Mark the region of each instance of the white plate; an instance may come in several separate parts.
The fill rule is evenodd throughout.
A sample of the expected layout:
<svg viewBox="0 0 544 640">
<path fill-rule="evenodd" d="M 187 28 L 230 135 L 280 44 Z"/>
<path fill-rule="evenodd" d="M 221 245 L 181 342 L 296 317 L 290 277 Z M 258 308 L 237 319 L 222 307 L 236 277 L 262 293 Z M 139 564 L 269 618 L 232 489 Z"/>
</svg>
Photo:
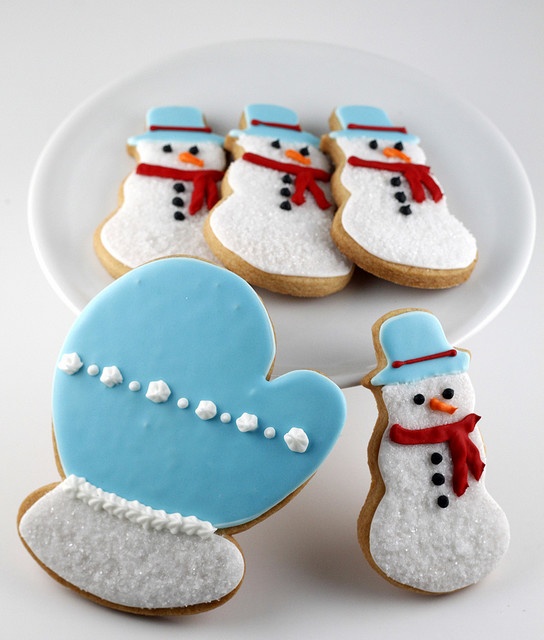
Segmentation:
<svg viewBox="0 0 544 640">
<path fill-rule="evenodd" d="M 421 291 L 390 284 L 358 272 L 346 290 L 324 299 L 302 300 L 261 292 L 277 332 L 278 350 L 274 375 L 298 368 L 320 369 L 343 387 L 356 384 L 374 363 L 370 326 L 386 311 L 402 307 L 426 307 L 440 318 L 452 343 L 461 344 L 494 317 L 512 296 L 526 271 L 534 243 L 534 206 L 528 180 L 514 152 L 504 138 L 479 112 L 448 92 L 433 79 L 403 65 L 356 50 L 315 43 L 284 41 L 249 41 L 222 44 L 184 51 L 172 58 L 114 84 L 87 100 L 61 125 L 44 150 L 34 173 L 29 200 L 29 219 L 33 243 L 41 265 L 53 287 L 70 307 L 77 312 L 111 280 L 92 251 L 93 230 L 116 206 L 119 184 L 134 166 L 124 149 L 127 137 L 143 132 L 145 113 L 149 107 L 184 103 L 201 108 L 215 131 L 223 133 L 236 126 L 245 103 L 270 102 L 291 107 L 298 112 L 303 127 L 317 134 L 327 132 L 327 120 L 335 105 L 353 103 L 382 106 L 395 124 L 404 126 L 421 137 L 429 162 L 447 192 L 451 210 L 471 229 L 478 241 L 480 259 L 470 281 L 454 289 L 443 291 Z"/>
</svg>

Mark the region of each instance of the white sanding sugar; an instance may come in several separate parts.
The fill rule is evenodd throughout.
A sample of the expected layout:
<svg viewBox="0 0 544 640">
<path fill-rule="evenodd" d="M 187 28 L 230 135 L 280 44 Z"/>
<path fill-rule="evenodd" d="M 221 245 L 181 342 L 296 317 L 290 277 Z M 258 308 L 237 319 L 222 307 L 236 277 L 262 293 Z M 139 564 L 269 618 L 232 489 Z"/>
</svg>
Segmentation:
<svg viewBox="0 0 544 640">
<path fill-rule="evenodd" d="M 450 269 L 467 267 L 475 260 L 477 253 L 476 242 L 473 236 L 448 209 L 446 196 L 436 204 L 429 198 L 420 204 L 409 199 L 412 215 L 399 214 L 399 203 L 394 196 L 395 191 L 390 182 L 393 172 L 356 167 L 346 164 L 341 176 L 341 181 L 351 195 L 342 212 L 342 224 L 348 234 L 370 253 L 384 260 L 423 268 Z M 338 141 L 346 156 L 355 155 L 363 158 L 385 160 L 379 152 L 375 152 L 375 158 L 371 157 L 366 140 L 361 150 L 356 147 L 354 142 L 340 137 Z M 417 162 L 424 162 L 424 157 L 417 145 L 406 145 L 408 154 Z M 399 189 L 408 190 L 406 184 Z"/>
<path fill-rule="evenodd" d="M 221 599 L 237 587 L 243 577 L 244 559 L 236 545 L 217 534 L 207 538 L 146 529 L 127 520 L 117 518 L 104 511 L 96 511 L 79 500 L 69 497 L 60 485 L 33 504 L 20 521 L 20 534 L 37 558 L 56 574 L 78 588 L 115 604 L 143 609 L 183 607 Z"/>
<path fill-rule="evenodd" d="M 285 185 L 282 181 L 282 172 L 255 165 L 243 160 L 236 160 L 229 168 L 228 178 L 233 194 L 214 209 L 210 222 L 213 233 L 222 244 L 258 269 L 271 273 L 289 276 L 316 277 L 333 277 L 346 275 L 351 270 L 351 264 L 337 249 L 330 236 L 334 208 L 323 211 L 316 205 L 311 195 L 306 191 L 306 203 L 300 206 L 294 204 L 288 212 L 279 207 L 285 197 L 280 195 L 280 191 Z M 241 136 L 240 143 L 246 150 L 284 162 L 288 161 L 283 154 L 283 150 L 274 151 L 270 144 L 270 139 L 253 136 Z M 309 147 L 313 167 L 328 169 L 328 160 L 316 149 Z M 318 182 L 329 202 L 333 202 L 327 182 Z"/>
<path fill-rule="evenodd" d="M 453 470 L 448 443 L 409 445 L 396 444 L 389 439 L 389 427 L 384 433 L 378 459 L 380 471 L 386 486 L 386 491 L 373 517 L 370 533 L 370 551 L 377 565 L 393 580 L 430 592 L 449 592 L 477 582 L 492 570 L 506 552 L 509 542 L 509 526 L 504 512 L 488 493 L 485 486 L 485 472 L 478 482 L 469 472 L 469 487 L 459 499 L 453 491 L 451 481 Z M 455 375 L 443 375 L 416 382 L 383 386 L 382 393 L 391 423 L 396 422 L 409 429 L 424 428 L 444 422 L 454 422 L 472 411 L 474 406 L 474 391 L 467 373 Z M 425 404 L 420 406 L 411 401 L 417 392 L 428 398 L 439 396 L 443 388 L 455 388 L 454 404 L 460 408 L 452 416 L 440 417 Z M 485 462 L 484 446 L 477 426 L 470 436 Z M 436 485 L 430 480 L 437 471 L 444 476 L 444 483 Z M 438 507 L 437 500 L 440 495 L 445 495 L 450 502 L 446 508 Z M 432 453 L 440 453 L 439 463 L 432 463 Z"/>
</svg>

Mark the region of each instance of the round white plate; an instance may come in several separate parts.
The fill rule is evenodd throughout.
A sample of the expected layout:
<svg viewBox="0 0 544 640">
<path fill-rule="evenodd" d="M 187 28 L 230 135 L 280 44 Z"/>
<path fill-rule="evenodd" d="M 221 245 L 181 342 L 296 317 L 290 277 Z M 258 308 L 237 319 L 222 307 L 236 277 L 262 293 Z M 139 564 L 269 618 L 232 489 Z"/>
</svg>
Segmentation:
<svg viewBox="0 0 544 640">
<path fill-rule="evenodd" d="M 249 41 L 235 42 L 182 51 L 174 57 L 109 86 L 82 104 L 57 130 L 43 152 L 35 170 L 29 197 L 29 221 L 34 246 L 45 275 L 65 302 L 77 312 L 112 280 L 93 253 L 92 238 L 96 226 L 116 207 L 119 185 L 134 166 L 125 149 L 126 138 L 144 131 L 145 114 L 149 107 L 176 104 L 200 107 L 215 131 L 222 134 L 235 127 L 246 103 L 265 102 L 287 105 L 298 112 L 302 126 L 318 135 L 327 132 L 327 120 L 334 107 L 341 104 L 364 104 L 382 107 L 395 123 L 420 136 L 429 162 L 447 194 L 450 208 L 477 237 L 480 259 L 469 282 L 446 291 L 420 291 L 387 283 L 358 271 L 346 290 L 324 299 L 296 299 L 260 291 L 274 324 L 279 344 L 274 376 L 299 367 L 320 370 L 344 387 L 356 384 L 374 363 L 370 326 L 384 313 L 402 307 L 425 307 L 439 317 L 451 342 L 459 346 L 500 311 L 515 292 L 527 268 L 534 242 L 534 207 L 530 188 L 521 164 L 505 139 L 479 112 L 442 88 L 435 80 L 398 63 L 356 50 L 323 44 L 288 41 Z"/>
</svg>

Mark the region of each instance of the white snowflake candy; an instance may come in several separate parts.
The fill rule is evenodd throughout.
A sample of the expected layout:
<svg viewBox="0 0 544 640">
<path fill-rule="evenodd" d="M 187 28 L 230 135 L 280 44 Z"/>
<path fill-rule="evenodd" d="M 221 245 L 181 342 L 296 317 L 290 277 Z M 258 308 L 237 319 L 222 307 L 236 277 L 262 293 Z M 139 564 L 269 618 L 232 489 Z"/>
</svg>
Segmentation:
<svg viewBox="0 0 544 640">
<path fill-rule="evenodd" d="M 146 398 L 150 400 L 155 403 L 162 403 L 166 402 L 171 394 L 171 390 L 166 382 L 162 380 L 158 380 L 156 381 L 151 381 L 148 386 L 146 394 Z"/>
<path fill-rule="evenodd" d="M 276 434 L 276 431 L 274 427 L 269 427 L 265 428 L 263 433 L 265 437 L 265 438 L 270 439 L 275 438 Z"/>
<path fill-rule="evenodd" d="M 207 400 L 201 400 L 195 411 L 195 412 L 198 417 L 203 420 L 209 420 L 215 417 L 217 413 L 217 408 L 215 404 L 211 401 Z"/>
<path fill-rule="evenodd" d="M 122 383 L 123 379 L 122 375 L 119 369 L 115 365 L 104 367 L 100 379 L 101 382 L 108 387 L 111 388 Z"/>
<path fill-rule="evenodd" d="M 87 371 L 88 375 L 93 376 L 97 376 L 100 370 L 97 364 L 92 364 L 88 366 Z"/>
<path fill-rule="evenodd" d="M 225 412 L 221 414 L 220 419 L 222 423 L 226 424 L 231 422 L 232 417 L 230 413 L 226 412 Z"/>
<path fill-rule="evenodd" d="M 178 408 L 182 409 L 186 409 L 189 405 L 189 401 L 187 398 L 183 397 L 182 397 L 178 399 L 177 404 Z"/>
<path fill-rule="evenodd" d="M 134 380 L 129 383 L 128 387 L 130 391 L 136 392 L 140 391 L 141 387 L 140 381 Z"/>
<path fill-rule="evenodd" d="M 236 421 L 237 428 L 242 432 L 248 432 L 255 431 L 258 427 L 258 416 L 244 412 Z"/>
<path fill-rule="evenodd" d="M 61 358 L 58 364 L 58 368 L 65 373 L 69 375 L 72 375 L 79 371 L 83 365 L 83 363 L 79 356 L 76 352 L 71 353 L 65 353 Z"/>
<path fill-rule="evenodd" d="M 307 449 L 309 445 L 309 440 L 307 435 L 303 429 L 296 427 L 292 427 L 288 433 L 284 435 L 284 439 L 289 449 L 294 452 L 300 453 L 304 453 Z"/>
</svg>

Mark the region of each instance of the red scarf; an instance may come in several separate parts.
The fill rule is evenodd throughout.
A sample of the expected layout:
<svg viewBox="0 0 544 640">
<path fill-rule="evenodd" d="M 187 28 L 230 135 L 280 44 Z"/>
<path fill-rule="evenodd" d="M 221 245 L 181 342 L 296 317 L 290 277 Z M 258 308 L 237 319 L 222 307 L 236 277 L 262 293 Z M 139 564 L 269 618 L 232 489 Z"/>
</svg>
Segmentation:
<svg viewBox="0 0 544 640">
<path fill-rule="evenodd" d="M 301 205 L 306 201 L 305 194 L 306 188 L 310 191 L 320 209 L 325 210 L 331 206 L 322 190 L 315 180 L 330 182 L 330 175 L 327 171 L 311 167 L 296 165 L 289 163 L 285 163 L 254 154 L 246 151 L 242 157 L 243 160 L 261 166 L 295 176 L 295 191 L 291 199 L 297 205 Z"/>
<path fill-rule="evenodd" d="M 136 174 L 140 175 L 193 182 L 194 188 L 189 206 L 189 214 L 193 215 L 202 209 L 205 197 L 208 211 L 216 204 L 219 199 L 217 185 L 216 183 L 222 179 L 224 172 L 216 170 L 182 170 L 174 168 L 142 163 L 136 166 Z"/>
<path fill-rule="evenodd" d="M 384 162 L 362 159 L 351 155 L 348 159 L 348 163 L 355 167 L 370 168 L 380 170 L 385 170 L 403 174 L 407 181 L 410 187 L 412 196 L 415 201 L 419 203 L 423 202 L 426 198 L 425 188 L 428 190 L 434 202 L 438 202 L 443 198 L 443 193 L 431 174 L 429 166 L 407 162 Z"/>
<path fill-rule="evenodd" d="M 404 428 L 398 424 L 391 425 L 390 438 L 393 442 L 404 445 L 425 444 L 432 444 L 448 442 L 453 464 L 453 477 L 452 482 L 454 491 L 457 496 L 462 496 L 468 487 L 468 474 L 469 470 L 478 482 L 483 472 L 485 465 L 481 458 L 477 447 L 468 436 L 474 429 L 476 424 L 481 418 L 472 412 L 460 421 L 448 424 L 413 430 Z"/>
</svg>

